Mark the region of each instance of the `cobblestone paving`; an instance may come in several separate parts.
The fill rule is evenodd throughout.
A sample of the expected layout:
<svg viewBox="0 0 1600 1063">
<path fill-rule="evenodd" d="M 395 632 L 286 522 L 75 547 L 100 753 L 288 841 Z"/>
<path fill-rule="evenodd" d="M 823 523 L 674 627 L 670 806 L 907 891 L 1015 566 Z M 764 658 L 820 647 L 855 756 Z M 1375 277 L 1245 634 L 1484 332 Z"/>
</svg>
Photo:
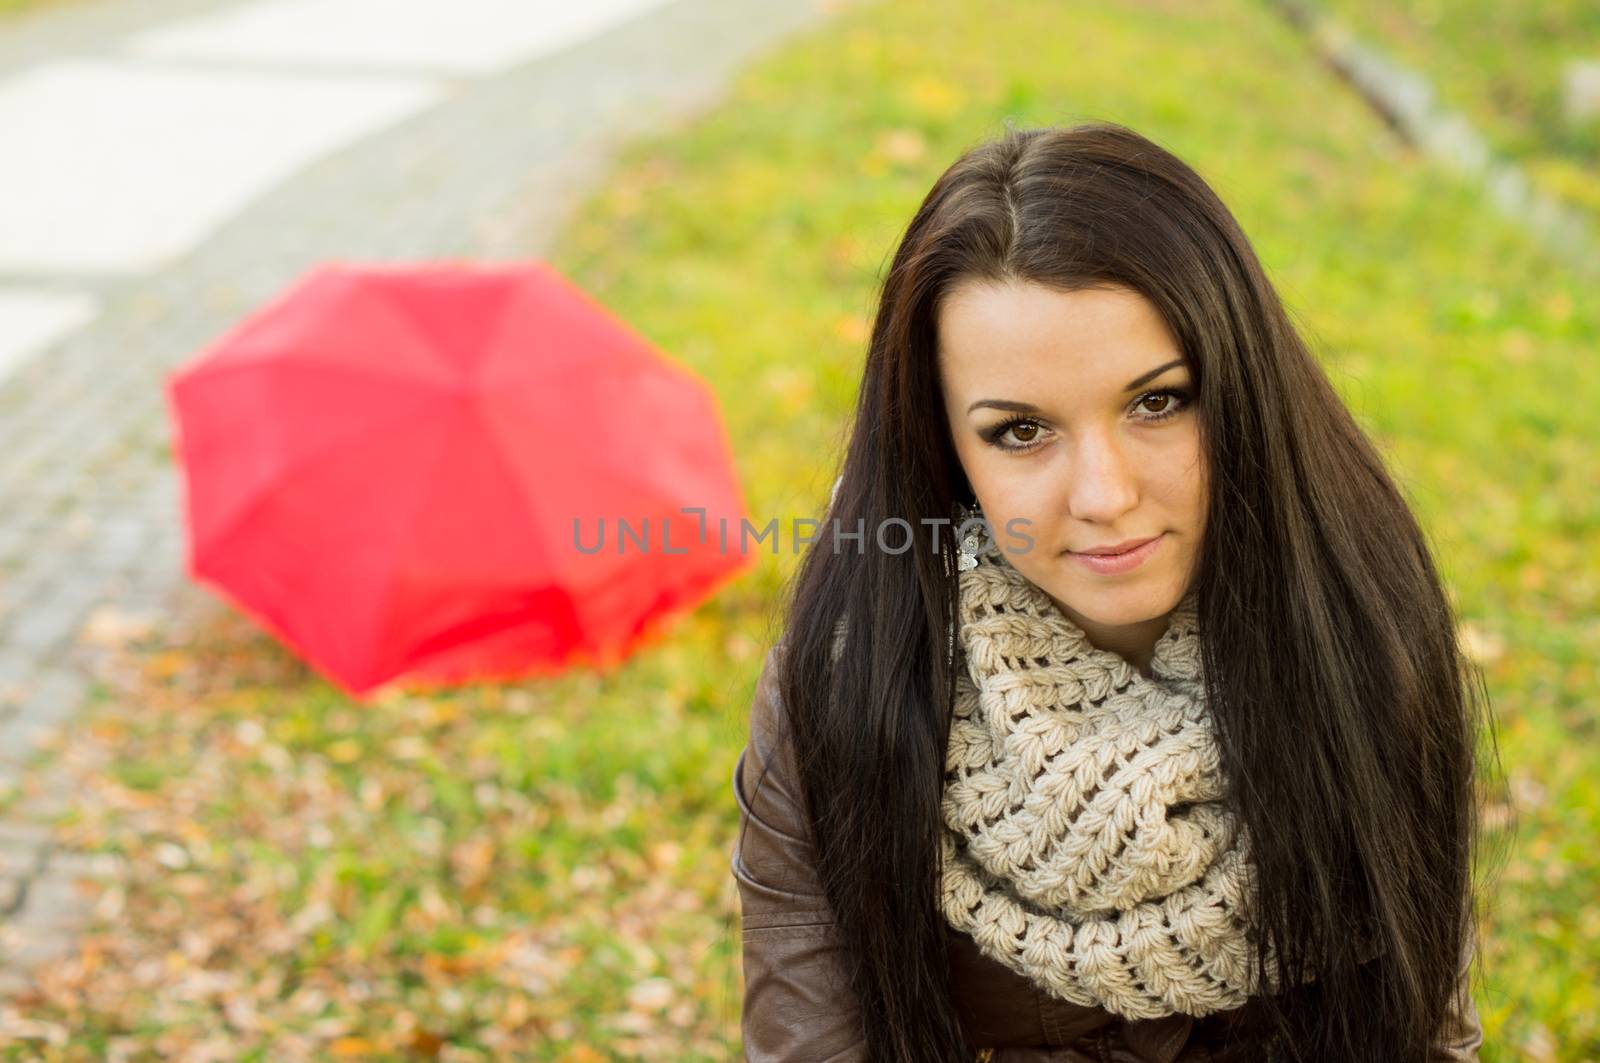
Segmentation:
<svg viewBox="0 0 1600 1063">
<path fill-rule="evenodd" d="M 23 988 L 30 968 L 69 949 L 86 910 L 73 880 L 114 872 L 106 862 L 55 847 L 48 824 L 72 802 L 47 764 L 29 764 L 54 742 L 70 742 L 72 719 L 95 693 L 99 651 L 84 631 L 86 620 L 152 623 L 215 601 L 184 578 L 180 485 L 172 461 L 162 386 L 166 374 L 321 260 L 510 259 L 535 255 L 623 140 L 713 103 L 732 72 L 779 39 L 825 18 L 828 0 L 678 0 L 565 50 L 487 79 L 464 79 L 450 101 L 321 159 L 249 206 L 204 245 L 153 276 L 10 277 L 21 282 L 63 283 L 96 293 L 104 309 L 93 322 L 0 380 L 0 801 L 9 790 L 23 795 L 0 816 L 0 994 Z M 0 78 L 32 56 L 93 52 L 155 21 L 220 5 L 187 0 L 96 3 L 33 15 L 0 43 Z"/>
</svg>

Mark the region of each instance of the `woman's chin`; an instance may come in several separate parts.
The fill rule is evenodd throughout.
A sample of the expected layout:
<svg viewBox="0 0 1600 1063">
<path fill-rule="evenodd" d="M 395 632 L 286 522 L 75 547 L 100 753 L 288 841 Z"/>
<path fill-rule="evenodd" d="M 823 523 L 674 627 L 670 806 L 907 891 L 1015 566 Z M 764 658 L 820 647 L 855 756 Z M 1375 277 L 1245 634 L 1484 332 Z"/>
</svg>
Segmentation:
<svg viewBox="0 0 1600 1063">
<path fill-rule="evenodd" d="M 1181 598 L 1181 588 L 1169 587 L 1165 582 L 1149 580 L 1125 586 L 1086 586 L 1084 581 L 1056 579 L 1040 586 L 1070 618 L 1077 617 L 1104 628 L 1126 627 L 1148 622 L 1167 615 Z"/>
</svg>

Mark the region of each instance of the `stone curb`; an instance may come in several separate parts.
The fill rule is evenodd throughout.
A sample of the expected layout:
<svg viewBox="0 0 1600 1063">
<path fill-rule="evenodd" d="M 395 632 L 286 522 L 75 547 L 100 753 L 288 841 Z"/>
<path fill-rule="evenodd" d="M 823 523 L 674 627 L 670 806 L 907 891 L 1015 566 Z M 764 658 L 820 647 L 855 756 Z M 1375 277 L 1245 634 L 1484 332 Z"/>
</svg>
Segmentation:
<svg viewBox="0 0 1600 1063">
<path fill-rule="evenodd" d="M 1309 0 L 1271 0 L 1286 20 L 1304 35 L 1327 64 L 1358 91 L 1371 107 L 1408 143 L 1455 172 L 1478 182 L 1490 204 L 1501 214 L 1525 226 L 1546 250 L 1585 276 L 1600 277 L 1600 247 L 1588 216 L 1539 191 L 1515 162 L 1498 156 L 1462 113 L 1442 107 L 1431 83 L 1421 74 L 1398 63 L 1367 44 Z"/>
</svg>

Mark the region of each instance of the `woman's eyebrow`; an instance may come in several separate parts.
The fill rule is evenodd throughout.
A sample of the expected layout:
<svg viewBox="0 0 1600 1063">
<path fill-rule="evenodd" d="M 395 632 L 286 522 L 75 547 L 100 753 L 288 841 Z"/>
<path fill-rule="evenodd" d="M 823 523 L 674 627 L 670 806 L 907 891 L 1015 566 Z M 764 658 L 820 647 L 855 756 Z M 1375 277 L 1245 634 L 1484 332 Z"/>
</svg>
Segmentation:
<svg viewBox="0 0 1600 1063">
<path fill-rule="evenodd" d="M 1037 406 L 1024 402 L 1000 399 L 982 399 L 974 402 L 968 408 L 968 414 L 980 408 L 992 408 L 1004 411 L 1028 414 L 1040 412 Z M 1185 364 L 1185 359 L 1179 358 L 1152 369 L 1141 375 L 1125 386 L 1124 392 L 1131 391 L 1143 385 L 1169 369 Z"/>
<path fill-rule="evenodd" d="M 1123 392 L 1132 391 L 1158 376 L 1169 369 L 1184 364 L 1184 359 L 1179 358 L 1157 367 L 1141 375 L 1126 385 Z"/>
<path fill-rule="evenodd" d="M 981 399 L 969 405 L 968 414 L 979 408 L 992 408 L 1010 412 L 1029 413 L 1039 413 L 1038 407 L 1028 403 L 1010 400 L 996 399 Z"/>
</svg>

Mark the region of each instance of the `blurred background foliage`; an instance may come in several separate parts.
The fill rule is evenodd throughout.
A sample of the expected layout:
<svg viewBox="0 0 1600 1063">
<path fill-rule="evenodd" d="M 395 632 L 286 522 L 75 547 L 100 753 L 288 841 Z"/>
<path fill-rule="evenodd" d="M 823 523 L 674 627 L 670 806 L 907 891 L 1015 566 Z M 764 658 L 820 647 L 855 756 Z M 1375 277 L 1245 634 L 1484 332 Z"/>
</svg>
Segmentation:
<svg viewBox="0 0 1600 1063">
<path fill-rule="evenodd" d="M 1440 103 L 1463 112 L 1499 152 L 1520 162 L 1537 185 L 1552 195 L 1600 218 L 1600 5 L 1591 0 L 1539 0 L 1535 3 L 1505 4 L 1443 0 L 1321 0 L 1322 5 L 1358 36 L 1433 81 Z"/>
</svg>

